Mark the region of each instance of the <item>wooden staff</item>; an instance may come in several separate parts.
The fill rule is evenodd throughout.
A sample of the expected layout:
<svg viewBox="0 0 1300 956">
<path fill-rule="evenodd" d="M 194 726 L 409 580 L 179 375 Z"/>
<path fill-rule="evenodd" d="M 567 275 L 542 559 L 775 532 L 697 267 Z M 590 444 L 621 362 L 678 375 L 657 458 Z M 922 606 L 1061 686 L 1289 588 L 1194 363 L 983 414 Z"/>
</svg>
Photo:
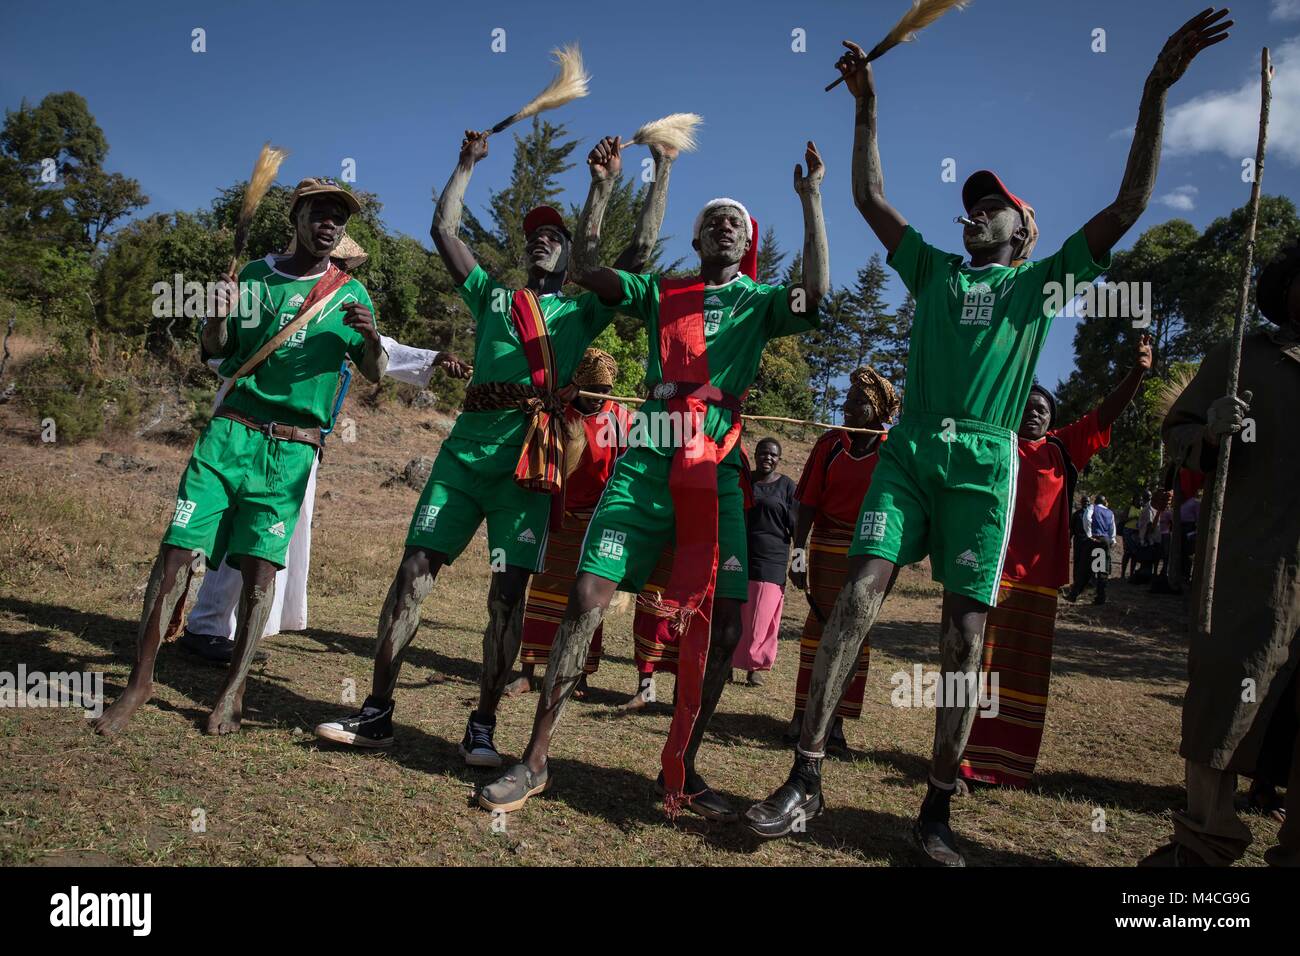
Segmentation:
<svg viewBox="0 0 1300 956">
<path fill-rule="evenodd" d="M 882 435 L 886 434 L 886 430 L 867 429 L 774 416 L 741 415 L 746 421 L 763 421 L 784 423 L 819 428 L 825 430 L 841 430 L 851 433 Z M 603 393 L 580 390 L 576 394 L 583 397 L 601 400 L 610 400 L 621 403 L 639 405 L 649 401 L 649 399 L 627 396 L 615 396 Z"/>
<path fill-rule="evenodd" d="M 1261 58 L 1261 100 L 1256 159 L 1251 191 L 1238 312 L 1235 317 L 1227 389 L 1227 394 L 1236 397 L 1238 392 L 1240 368 L 1251 283 L 1251 277 L 1267 139 L 1267 131 L 1271 101 L 1271 81 L 1273 73 L 1268 47 L 1264 47 Z M 1207 517 L 1206 544 L 1200 578 L 1201 585 L 1198 603 L 1198 629 L 1202 637 L 1209 638 L 1214 595 L 1215 571 L 1229 467 L 1231 435 L 1225 435 L 1222 440 L 1216 467 L 1214 488 Z"/>
</svg>

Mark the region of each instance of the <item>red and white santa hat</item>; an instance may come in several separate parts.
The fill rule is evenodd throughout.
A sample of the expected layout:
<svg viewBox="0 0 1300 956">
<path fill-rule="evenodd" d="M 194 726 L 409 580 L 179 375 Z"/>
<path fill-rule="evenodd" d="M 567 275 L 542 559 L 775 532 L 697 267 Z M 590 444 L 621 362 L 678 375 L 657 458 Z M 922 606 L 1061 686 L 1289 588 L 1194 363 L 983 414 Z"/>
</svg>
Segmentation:
<svg viewBox="0 0 1300 956">
<path fill-rule="evenodd" d="M 759 243 L 758 226 L 756 221 L 749 213 L 744 204 L 731 198 L 720 197 L 708 201 L 698 213 L 693 226 L 693 240 L 698 241 L 705 217 L 710 210 L 724 206 L 736 208 L 749 220 L 751 227 L 751 242 L 740 264 L 741 271 L 755 281 L 757 277 L 757 252 Z"/>
</svg>

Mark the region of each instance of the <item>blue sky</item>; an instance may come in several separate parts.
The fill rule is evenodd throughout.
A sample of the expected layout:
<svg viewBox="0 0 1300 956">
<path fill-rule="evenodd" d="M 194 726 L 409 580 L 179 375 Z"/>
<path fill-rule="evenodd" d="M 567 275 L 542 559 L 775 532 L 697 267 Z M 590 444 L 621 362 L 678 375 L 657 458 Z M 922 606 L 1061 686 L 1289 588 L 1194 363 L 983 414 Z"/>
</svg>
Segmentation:
<svg viewBox="0 0 1300 956">
<path fill-rule="evenodd" d="M 523 104 L 551 75 L 550 48 L 576 39 L 593 78 L 589 97 L 552 114 L 586 144 L 672 111 L 695 111 L 705 116 L 700 150 L 677 163 L 664 231 L 670 257 L 689 255 L 689 224 L 702 203 L 717 194 L 739 197 L 790 253 L 801 240 L 801 217 L 790 177 L 807 138 L 816 140 L 829 169 L 823 189 L 834 282 L 845 285 L 879 245 L 851 204 L 852 99 L 842 88 L 823 94 L 843 37 L 872 46 L 906 8 L 904 0 L 611 3 L 497 3 L 333 2 L 155 2 L 87 3 L 69 0 L 56 13 L 36 3 L 10 7 L 0 45 L 0 100 L 7 109 L 68 88 L 84 95 L 112 145 L 108 166 L 139 179 L 155 211 L 205 207 L 219 188 L 245 176 L 260 144 L 268 138 L 293 150 L 280 181 L 339 173 L 345 157 L 356 160 L 357 186 L 380 195 L 388 225 L 427 241 L 431 187 L 445 183 L 465 127 L 484 128 Z M 1116 195 L 1143 82 L 1165 37 L 1202 6 L 1195 0 L 976 0 L 877 63 L 882 152 L 888 197 L 931 242 L 959 251 L 960 182 L 973 170 L 990 166 L 1038 209 L 1041 254 L 1050 252 Z M 1170 95 L 1170 131 L 1154 202 L 1132 234 L 1177 215 L 1201 227 L 1247 199 L 1240 158 L 1253 155 L 1259 49 L 1268 44 L 1279 64 L 1266 192 L 1300 196 L 1300 0 L 1246 0 L 1233 6 L 1234 36 L 1202 54 Z M 508 176 L 511 150 L 507 133 L 477 170 L 467 199 L 477 211 Z M 1072 319 L 1054 326 L 1038 377 L 1052 384 L 1072 369 Z M 589 180 L 581 162 L 565 176 L 566 199 L 580 202 Z M 206 30 L 207 53 L 191 52 L 191 30 Z M 506 30 L 506 53 L 491 52 L 493 29 Z M 940 181 L 945 158 L 956 161 L 957 183 Z M 1106 53 L 1092 53 L 1093 30 L 1106 30 Z M 805 30 L 807 52 L 792 51 L 794 29 Z M 645 152 L 629 149 L 624 160 L 631 171 Z M 895 278 L 889 300 L 903 296 Z"/>
</svg>

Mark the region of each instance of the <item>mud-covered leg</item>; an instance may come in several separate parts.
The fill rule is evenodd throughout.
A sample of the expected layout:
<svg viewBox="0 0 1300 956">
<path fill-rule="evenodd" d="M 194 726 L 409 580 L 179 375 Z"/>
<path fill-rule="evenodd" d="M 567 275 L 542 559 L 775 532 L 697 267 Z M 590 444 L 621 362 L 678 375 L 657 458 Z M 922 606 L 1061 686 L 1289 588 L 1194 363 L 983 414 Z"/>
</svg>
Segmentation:
<svg viewBox="0 0 1300 956">
<path fill-rule="evenodd" d="M 446 560 L 444 555 L 421 548 L 407 548 L 384 603 L 379 620 L 372 684 L 372 699 L 385 703 L 391 702 L 404 656 L 418 629 L 420 618 L 420 605 L 431 591 L 438 572 Z"/>
<path fill-rule="evenodd" d="M 897 566 L 882 558 L 851 557 L 846 579 L 827 621 L 814 663 L 798 749 L 803 755 L 817 759 L 822 758 L 836 708 L 854 678 L 861 649 L 897 576 Z"/>
<path fill-rule="evenodd" d="M 616 589 L 616 583 L 585 572 L 579 576 L 570 595 L 567 609 L 555 636 L 549 656 L 532 732 L 523 761 L 532 772 L 539 773 L 545 767 L 553 734 L 563 708 L 583 673 L 583 667 L 593 636 Z"/>
<path fill-rule="evenodd" d="M 241 561 L 242 590 L 236 625 L 235 646 L 225 682 L 206 727 L 209 734 L 225 734 L 237 732 L 241 725 L 243 699 L 247 678 L 274 602 L 276 566 L 265 559 L 244 556 Z"/>
<path fill-rule="evenodd" d="M 916 837 L 923 851 L 935 862 L 949 866 L 963 866 L 964 862 L 949 824 L 950 800 L 956 788 L 957 771 L 978 709 L 979 674 L 988 606 L 966 596 L 944 592 L 940 642 L 941 700 L 936 710 L 932 765 L 926 793 L 916 825 Z"/>
<path fill-rule="evenodd" d="M 137 657 L 122 695 L 93 724 L 94 731 L 103 735 L 111 735 L 121 731 L 139 707 L 151 697 L 156 657 L 162 638 L 162 629 L 171 619 L 177 605 L 185 595 L 189 579 L 186 571 L 200 553 L 163 544 L 154 565 L 146 589 L 137 640 Z"/>
<path fill-rule="evenodd" d="M 785 783 L 764 800 L 745 812 L 745 824 L 756 834 L 765 838 L 781 837 L 801 828 L 822 812 L 821 765 L 835 710 L 855 675 L 861 649 L 898 574 L 894 563 L 880 558 L 850 557 L 846 579 L 825 627 L 814 664 L 800 737 L 792 769 Z"/>
<path fill-rule="evenodd" d="M 488 597 L 489 621 L 483 636 L 483 664 L 477 713 L 480 719 L 490 720 L 495 713 L 521 645 L 526 594 L 530 572 L 524 568 L 508 565 L 504 571 L 493 574 Z"/>
</svg>

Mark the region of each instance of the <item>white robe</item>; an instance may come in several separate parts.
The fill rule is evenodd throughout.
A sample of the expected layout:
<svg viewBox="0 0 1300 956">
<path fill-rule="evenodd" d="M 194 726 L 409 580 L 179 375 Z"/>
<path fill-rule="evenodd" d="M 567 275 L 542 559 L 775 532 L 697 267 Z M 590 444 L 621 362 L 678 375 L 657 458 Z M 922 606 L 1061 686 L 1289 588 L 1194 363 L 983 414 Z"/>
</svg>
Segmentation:
<svg viewBox="0 0 1300 956">
<path fill-rule="evenodd" d="M 283 631 L 303 631 L 307 625 L 307 581 L 310 562 L 311 530 L 319 456 L 313 463 L 296 526 L 288 547 L 285 566 L 276 573 L 273 604 L 262 637 L 272 636 Z M 200 636 L 234 636 L 242 582 L 242 573 L 223 561 L 218 567 L 208 570 L 202 580 L 195 604 L 187 618 L 186 629 Z M 438 352 L 407 346 L 381 334 L 381 340 L 388 355 L 386 375 L 403 382 L 427 388 Z M 223 382 L 214 401 L 214 411 L 222 402 L 230 384 L 228 380 Z"/>
</svg>

